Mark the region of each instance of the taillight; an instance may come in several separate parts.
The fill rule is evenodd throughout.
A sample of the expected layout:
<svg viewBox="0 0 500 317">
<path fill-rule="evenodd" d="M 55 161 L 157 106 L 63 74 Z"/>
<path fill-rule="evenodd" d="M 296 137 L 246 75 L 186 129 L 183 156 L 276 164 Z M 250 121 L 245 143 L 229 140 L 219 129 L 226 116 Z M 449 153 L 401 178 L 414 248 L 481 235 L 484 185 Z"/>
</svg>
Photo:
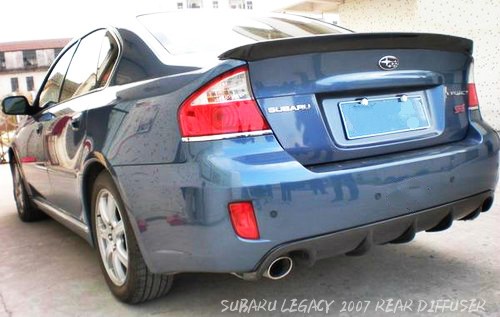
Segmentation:
<svg viewBox="0 0 500 317">
<path fill-rule="evenodd" d="M 242 66 L 227 72 L 217 77 L 205 85 L 193 94 L 181 105 L 178 115 L 179 124 L 183 141 L 200 140 L 224 138 L 246 135 L 256 135 L 270 133 L 269 127 L 267 122 L 260 111 L 257 104 L 252 95 L 249 83 L 247 66 Z"/>
<path fill-rule="evenodd" d="M 233 202 L 235 203 L 230 203 L 228 207 L 232 225 L 236 234 L 240 237 L 246 239 L 252 239 L 254 240 L 259 239 L 259 232 L 257 223 L 252 203 L 250 202 Z"/>
<path fill-rule="evenodd" d="M 474 62 L 472 61 L 469 67 L 468 82 L 468 109 L 471 110 L 478 110 L 479 108 L 479 104 L 476 87 L 475 85 L 474 74 Z"/>
<path fill-rule="evenodd" d="M 469 110 L 475 110 L 479 109 L 479 103 L 476 88 L 475 83 L 469 83 L 468 86 L 468 105 Z"/>
</svg>

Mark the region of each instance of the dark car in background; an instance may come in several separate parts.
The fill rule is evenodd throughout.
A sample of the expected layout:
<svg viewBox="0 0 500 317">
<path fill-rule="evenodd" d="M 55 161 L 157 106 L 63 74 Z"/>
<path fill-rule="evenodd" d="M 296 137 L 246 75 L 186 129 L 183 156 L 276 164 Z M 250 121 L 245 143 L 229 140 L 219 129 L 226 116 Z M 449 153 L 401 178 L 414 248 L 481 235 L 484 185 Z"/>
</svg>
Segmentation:
<svg viewBox="0 0 500 317">
<path fill-rule="evenodd" d="M 52 65 L 32 105 L 22 97 L 8 97 L 2 102 L 5 114 L 27 116 L 9 150 L 17 208 L 22 221 L 34 221 L 47 214 L 67 226 L 96 247 L 104 276 L 113 294 L 123 302 L 136 303 L 158 297 L 169 291 L 176 272 L 210 272 L 231 273 L 250 281 L 264 276 L 275 280 L 286 276 L 295 264 L 311 264 L 330 255 L 360 255 L 376 244 L 409 242 L 420 231 L 439 231 L 448 228 L 455 219 L 470 220 L 491 207 L 497 179 L 499 140 L 497 134 L 481 117 L 473 76 L 472 42 L 468 39 L 436 34 L 406 33 L 355 34 L 339 27 L 307 18 L 284 14 L 252 15 L 200 11 L 144 14 L 108 28 L 99 28 L 69 43 Z"/>
</svg>

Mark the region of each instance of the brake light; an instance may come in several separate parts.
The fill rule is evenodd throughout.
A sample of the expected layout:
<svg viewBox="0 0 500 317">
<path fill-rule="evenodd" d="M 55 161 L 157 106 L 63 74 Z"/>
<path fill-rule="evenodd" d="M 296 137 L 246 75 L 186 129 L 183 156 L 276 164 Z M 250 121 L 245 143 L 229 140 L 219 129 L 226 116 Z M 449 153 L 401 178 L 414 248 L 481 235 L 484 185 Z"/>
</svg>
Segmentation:
<svg viewBox="0 0 500 317">
<path fill-rule="evenodd" d="M 252 203 L 250 202 L 236 202 L 234 203 L 230 203 L 228 207 L 233 228 L 236 234 L 240 237 L 246 239 L 251 239 L 256 240 L 260 237 L 257 223 Z"/>
<path fill-rule="evenodd" d="M 475 85 L 474 74 L 474 62 L 472 61 L 469 67 L 468 82 L 468 109 L 471 110 L 478 110 L 479 108 L 479 104 L 476 87 Z"/>
<path fill-rule="evenodd" d="M 469 83 L 468 86 L 468 106 L 469 110 L 475 110 L 479 109 L 479 103 L 476 88 L 475 83 Z"/>
<path fill-rule="evenodd" d="M 253 97 L 249 85 L 247 66 L 242 66 L 227 72 L 214 79 L 202 87 L 188 98 L 181 106 L 178 115 L 179 124 L 182 137 L 186 140 L 196 140 L 196 137 L 203 137 L 212 136 L 212 139 L 245 135 L 252 135 L 270 133 L 268 124 L 261 113 L 256 102 Z"/>
</svg>

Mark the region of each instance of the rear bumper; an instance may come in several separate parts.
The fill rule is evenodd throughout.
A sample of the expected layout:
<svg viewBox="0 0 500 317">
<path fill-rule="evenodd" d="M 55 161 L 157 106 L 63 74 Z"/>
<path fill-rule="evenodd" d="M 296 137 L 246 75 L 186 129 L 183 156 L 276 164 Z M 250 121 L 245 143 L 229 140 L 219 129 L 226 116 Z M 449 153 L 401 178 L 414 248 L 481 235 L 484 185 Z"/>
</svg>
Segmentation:
<svg viewBox="0 0 500 317">
<path fill-rule="evenodd" d="M 333 233 L 287 243 L 277 246 L 266 254 L 253 272 L 240 274 L 243 279 L 252 280 L 260 278 L 274 259 L 286 255 L 292 255 L 295 259 L 308 265 L 313 265 L 317 260 L 343 254 L 352 255 L 361 255 L 368 251 L 372 245 L 379 245 L 389 243 L 402 243 L 411 241 L 417 232 L 424 231 L 441 231 L 450 227 L 453 221 L 462 219 L 466 220 L 475 218 L 482 212 L 489 210 L 493 201 L 493 191 L 487 191 L 480 194 L 439 206 L 407 215 Z"/>
<path fill-rule="evenodd" d="M 389 242 L 402 235 L 414 223 L 414 231 L 427 230 L 443 220 L 450 214 L 448 204 L 458 204 L 452 208 L 451 217 L 456 219 L 479 208 L 488 194 L 494 190 L 498 179 L 498 161 L 499 139 L 497 134 L 486 125 L 472 123 L 466 138 L 462 141 L 435 147 L 328 165 L 306 168 L 285 152 L 272 135 L 249 138 L 205 142 L 183 143 L 186 162 L 179 164 L 113 166 L 114 173 L 136 234 L 139 246 L 150 269 L 155 272 L 256 272 L 270 259 L 293 241 L 309 241 L 313 237 L 335 235 L 330 255 L 362 250 L 360 243 L 369 237 L 365 245 Z M 227 204 L 234 201 L 253 201 L 261 238 L 253 241 L 237 238 L 228 217 Z M 328 248 L 320 247 L 307 254 L 309 259 L 321 258 Z M 381 224 L 379 229 L 361 229 L 372 224 Z"/>
</svg>

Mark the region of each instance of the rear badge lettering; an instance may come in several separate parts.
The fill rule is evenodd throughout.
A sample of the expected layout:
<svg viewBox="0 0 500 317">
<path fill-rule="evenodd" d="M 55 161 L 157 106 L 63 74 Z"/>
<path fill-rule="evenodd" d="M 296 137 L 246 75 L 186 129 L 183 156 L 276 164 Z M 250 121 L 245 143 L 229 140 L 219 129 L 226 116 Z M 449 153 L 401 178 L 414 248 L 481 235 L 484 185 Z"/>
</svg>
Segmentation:
<svg viewBox="0 0 500 317">
<path fill-rule="evenodd" d="M 463 96 L 468 94 L 468 91 L 466 90 L 448 90 L 447 86 L 446 88 L 445 86 L 445 92 L 447 96 Z"/>
<path fill-rule="evenodd" d="M 271 114 L 274 113 L 288 112 L 299 111 L 308 110 L 312 107 L 311 106 L 310 104 L 300 104 L 296 105 L 289 105 L 277 107 L 269 107 L 267 108 L 267 112 Z"/>
</svg>

